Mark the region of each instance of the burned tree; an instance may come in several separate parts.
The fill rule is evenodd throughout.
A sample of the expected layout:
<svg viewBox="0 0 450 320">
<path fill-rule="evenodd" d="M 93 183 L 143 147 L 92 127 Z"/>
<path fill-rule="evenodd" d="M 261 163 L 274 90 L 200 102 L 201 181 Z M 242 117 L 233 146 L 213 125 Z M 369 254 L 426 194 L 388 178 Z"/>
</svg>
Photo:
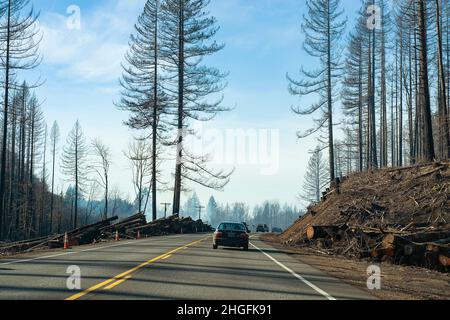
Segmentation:
<svg viewBox="0 0 450 320">
<path fill-rule="evenodd" d="M 387 96 L 387 70 L 389 42 L 391 38 L 390 34 L 392 26 L 392 22 L 390 16 L 390 11 L 388 5 L 387 0 L 378 0 L 376 3 L 380 10 L 380 15 L 379 28 L 376 29 L 379 43 L 380 67 L 380 75 L 381 97 L 380 112 L 380 166 L 385 168 L 388 164 L 388 129 L 387 106 L 388 101 Z"/>
<path fill-rule="evenodd" d="M 69 181 L 73 183 L 74 191 L 74 199 L 73 229 L 76 229 L 78 225 L 78 204 L 80 196 L 84 189 L 88 170 L 86 161 L 88 153 L 88 149 L 84 135 L 81 127 L 79 121 L 77 121 L 68 136 L 66 144 L 63 149 L 62 160 L 62 165 L 63 173 L 67 176 Z"/>
<path fill-rule="evenodd" d="M 110 148 L 103 143 L 100 139 L 95 139 L 92 143 L 92 148 L 96 159 L 91 166 L 92 170 L 96 172 L 98 178 L 98 182 L 104 189 L 104 208 L 103 219 L 106 220 L 108 219 L 108 209 L 109 187 L 109 175 L 111 163 L 112 161 Z"/>
<path fill-rule="evenodd" d="M 2 48 L 3 56 L 1 62 L 4 73 L 3 120 L 3 133 L 1 150 L 0 177 L 0 239 L 4 238 L 5 228 L 5 212 L 6 168 L 7 156 L 8 134 L 10 94 L 12 75 L 21 70 L 27 70 L 35 68 L 40 63 L 40 57 L 38 53 L 38 47 L 40 40 L 38 35 L 39 31 L 36 21 L 38 16 L 29 5 L 29 0 L 8 0 L 0 2 L 0 12 L 3 13 L 0 17 L 0 40 L 2 43 Z"/>
<path fill-rule="evenodd" d="M 317 147 L 312 153 L 307 167 L 307 171 L 304 178 L 304 183 L 302 193 L 300 194 L 300 198 L 310 203 L 318 203 L 321 197 L 321 193 L 326 187 L 329 183 L 329 175 L 326 161 L 322 158 L 322 151 Z"/>
<path fill-rule="evenodd" d="M 26 202 L 26 210 L 24 227 L 24 231 L 27 237 L 37 236 L 38 232 L 38 225 L 37 200 L 38 180 L 36 176 L 36 164 L 41 156 L 42 138 L 44 135 L 44 118 L 40 103 L 34 93 L 31 93 L 28 103 L 27 127 L 26 131 L 27 133 L 26 168 L 25 185 L 27 197 Z"/>
<path fill-rule="evenodd" d="M 162 6 L 162 18 L 161 39 L 164 64 L 164 70 L 167 75 L 168 91 L 175 106 L 177 137 L 176 142 L 177 146 L 173 209 L 173 214 L 180 213 L 180 199 L 184 180 L 190 181 L 209 188 L 221 190 L 228 183 L 231 173 L 226 173 L 222 171 L 215 172 L 207 167 L 208 157 L 204 155 L 197 156 L 189 153 L 183 144 L 184 134 L 189 131 L 190 120 L 207 121 L 213 118 L 219 113 L 228 109 L 222 106 L 222 97 L 209 101 L 208 97 L 219 94 L 225 87 L 224 79 L 226 75 L 217 69 L 203 64 L 203 59 L 220 51 L 225 46 L 212 41 L 218 30 L 216 19 L 210 15 L 206 10 L 210 0 L 166 0 Z"/>
<path fill-rule="evenodd" d="M 51 129 L 50 135 L 50 139 L 52 159 L 52 167 L 51 190 L 50 208 L 49 225 L 49 231 L 51 234 L 53 230 L 54 206 L 54 202 L 55 194 L 54 196 L 55 176 L 56 155 L 57 153 L 57 145 L 59 141 L 60 135 L 58 123 L 55 121 Z"/>
<path fill-rule="evenodd" d="M 135 26 L 135 34 L 131 35 L 130 48 L 125 57 L 126 62 L 123 66 L 124 72 L 120 82 L 122 87 L 122 98 L 117 104 L 120 109 L 130 112 L 130 118 L 125 124 L 134 129 L 141 130 L 151 129 L 152 170 L 152 184 L 151 188 L 152 196 L 152 210 L 153 220 L 156 220 L 157 210 L 157 178 L 158 152 L 166 130 L 164 115 L 167 113 L 167 97 L 164 92 L 163 79 L 160 65 L 162 52 L 159 38 L 160 32 L 161 9 L 159 0 L 148 0 L 145 5 L 143 13 L 139 16 L 137 24 Z"/>
<path fill-rule="evenodd" d="M 419 93 L 420 97 L 419 101 L 420 105 L 419 105 L 422 116 L 422 120 L 421 145 L 422 145 L 419 156 L 420 161 L 425 162 L 432 162 L 435 158 L 431 109 L 428 67 L 428 47 L 427 24 L 427 3 L 423 0 L 418 0 L 418 7 L 417 11 L 418 15 L 419 49 L 419 64 L 420 68 L 419 75 Z"/>
<path fill-rule="evenodd" d="M 139 212 L 143 211 L 145 192 L 145 187 L 148 183 L 148 179 L 154 179 L 151 175 L 152 162 L 153 160 L 152 155 L 152 151 L 145 142 L 145 139 L 135 139 L 129 144 L 129 149 L 124 155 L 129 159 L 131 165 L 132 173 L 132 180 L 136 195 L 137 204 Z"/>
<path fill-rule="evenodd" d="M 344 12 L 340 8 L 340 0 L 307 0 L 306 4 L 308 9 L 308 14 L 304 16 L 304 21 L 302 24 L 302 29 L 305 35 L 304 50 L 311 56 L 319 59 L 320 63 L 320 67 L 316 70 L 312 71 L 307 71 L 302 67 L 301 72 L 302 80 L 295 80 L 288 75 L 289 86 L 289 90 L 292 95 L 303 97 L 314 94 L 319 97 L 318 101 L 307 108 L 292 108 L 295 113 L 301 115 L 311 115 L 319 111 L 322 116 L 314 120 L 315 127 L 303 133 L 299 133 L 299 137 L 302 138 L 312 135 L 322 129 L 327 128 L 329 156 L 329 168 L 330 180 L 334 181 L 335 177 L 333 119 L 333 104 L 335 95 L 336 83 L 341 73 L 341 65 L 338 52 L 339 42 L 342 37 L 347 20 L 342 18 Z"/>
<path fill-rule="evenodd" d="M 436 22 L 437 46 L 437 53 L 438 75 L 439 80 L 438 87 L 439 92 L 438 97 L 439 130 L 439 159 L 448 159 L 450 156 L 450 141 L 449 122 L 448 107 L 446 87 L 446 77 L 444 69 L 443 50 L 441 19 L 440 0 L 435 0 Z"/>
<path fill-rule="evenodd" d="M 345 73 L 343 81 L 342 99 L 344 114 L 350 118 L 347 125 L 351 126 L 356 124 L 357 128 L 358 160 L 358 171 L 362 172 L 365 168 L 364 159 L 366 155 L 364 151 L 365 147 L 365 123 L 364 119 L 365 117 L 364 106 L 367 95 L 364 89 L 367 78 L 367 69 L 365 63 L 365 47 L 367 31 L 366 24 L 366 19 L 360 16 L 358 23 L 354 32 L 350 33 L 348 48 L 344 67 Z"/>
</svg>

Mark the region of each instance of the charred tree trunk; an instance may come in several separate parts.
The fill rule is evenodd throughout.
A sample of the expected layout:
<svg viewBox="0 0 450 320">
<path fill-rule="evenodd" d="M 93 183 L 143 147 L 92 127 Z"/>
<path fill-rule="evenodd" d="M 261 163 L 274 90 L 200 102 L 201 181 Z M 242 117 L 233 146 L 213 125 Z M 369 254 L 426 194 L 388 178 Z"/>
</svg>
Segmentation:
<svg viewBox="0 0 450 320">
<path fill-rule="evenodd" d="M 360 42 L 359 58 L 358 77 L 358 90 L 359 94 L 358 101 L 358 145 L 359 167 L 359 171 L 362 172 L 364 167 L 363 164 L 363 88 L 362 81 L 363 77 L 362 62 L 362 46 Z"/>
<path fill-rule="evenodd" d="M 9 98 L 10 56 L 10 46 L 11 24 L 11 0 L 8 1 L 7 16 L 6 45 L 5 70 L 5 84 L 4 99 L 3 122 L 3 130 L 2 153 L 1 159 L 0 180 L 0 240 L 4 238 L 5 220 L 5 193 L 6 175 L 6 171 L 8 131 L 8 116 Z"/>
<path fill-rule="evenodd" d="M 181 191 L 182 185 L 181 181 L 182 177 L 183 146 L 184 117 L 184 69 L 185 65 L 184 52 L 184 45 L 185 41 L 184 36 L 184 1 L 179 1 L 179 20 L 178 59 L 178 120 L 177 155 L 175 175 L 175 181 L 173 207 L 173 214 L 180 214 Z"/>
<path fill-rule="evenodd" d="M 408 114 L 408 127 L 409 157 L 409 161 L 412 165 L 414 161 L 414 146 L 413 111 L 413 86 L 412 75 L 413 77 L 412 70 L 412 51 L 411 34 L 409 34 L 408 39 L 408 47 L 409 73 L 408 71 L 409 79 L 409 91 Z"/>
<path fill-rule="evenodd" d="M 335 158 L 334 145 L 333 122 L 333 115 L 332 92 L 332 77 L 331 70 L 332 66 L 331 45 L 331 27 L 329 2 L 327 2 L 328 6 L 327 11 L 328 11 L 327 20 L 327 78 L 327 97 L 328 121 L 329 153 L 329 164 L 330 182 L 332 183 L 335 179 Z"/>
<path fill-rule="evenodd" d="M 51 233 L 53 232 L 53 228 L 54 208 L 54 190 L 55 174 L 55 170 L 56 150 L 56 139 L 54 136 L 53 138 L 52 163 L 52 180 L 51 193 L 50 208 L 49 227 L 49 232 Z"/>
<path fill-rule="evenodd" d="M 154 83 L 155 87 L 153 100 L 154 100 L 153 112 L 152 135 L 152 219 L 155 220 L 157 219 L 157 164 L 156 160 L 157 156 L 157 140 L 158 118 L 158 110 L 159 106 L 158 93 L 158 53 L 159 48 L 158 45 L 158 0 L 156 4 L 155 19 L 155 29 L 154 40 L 155 44 L 154 51 Z"/>
<path fill-rule="evenodd" d="M 435 0 L 436 14 L 437 48 L 438 67 L 439 89 L 439 155 L 440 159 L 444 160 L 450 158 L 450 143 L 448 111 L 447 106 L 446 86 L 443 62 L 443 48 L 442 39 L 441 20 L 440 7 L 439 0 Z"/>
<path fill-rule="evenodd" d="M 435 158 L 432 122 L 431 108 L 428 73 L 428 52 L 427 37 L 426 8 L 425 0 L 418 0 L 418 21 L 420 44 L 420 94 L 421 98 L 420 100 L 423 126 L 423 130 L 421 139 L 422 141 L 422 151 L 420 159 L 423 162 L 432 162 Z"/>
<path fill-rule="evenodd" d="M 401 30 L 399 35 L 400 49 L 400 62 L 399 71 L 400 75 L 399 90 L 400 100 L 399 98 L 398 115 L 399 115 L 398 120 L 398 153 L 397 160 L 398 158 L 397 166 L 402 168 L 403 164 L 403 80 L 404 74 L 403 76 L 404 64 L 404 54 L 403 31 L 403 26 L 399 26 Z"/>
<path fill-rule="evenodd" d="M 10 219 L 8 231 L 7 238 L 11 239 L 14 228 L 15 210 L 14 205 L 16 194 L 17 179 L 16 170 L 16 130 L 17 114 L 16 105 L 13 105 L 14 109 L 12 110 L 12 114 L 11 151 L 11 172 L 10 185 L 9 202 L 8 206 L 10 215 Z"/>
<path fill-rule="evenodd" d="M 381 40 L 381 112 L 380 145 L 380 163 L 381 167 L 387 167 L 388 163 L 387 157 L 388 149 L 387 142 L 388 138 L 387 121 L 387 100 L 386 77 L 386 31 L 384 25 L 382 25 Z M 381 16 L 384 16 L 383 12 Z"/>
</svg>

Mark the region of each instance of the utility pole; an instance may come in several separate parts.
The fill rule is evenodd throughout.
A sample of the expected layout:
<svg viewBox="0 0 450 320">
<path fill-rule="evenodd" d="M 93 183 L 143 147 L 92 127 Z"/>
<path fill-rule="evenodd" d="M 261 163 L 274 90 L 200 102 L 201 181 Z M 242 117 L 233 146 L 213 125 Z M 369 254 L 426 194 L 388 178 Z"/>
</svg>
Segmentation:
<svg viewBox="0 0 450 320">
<path fill-rule="evenodd" d="M 199 210 L 199 220 L 201 220 L 201 216 L 202 210 L 206 207 L 199 205 L 201 206 L 199 206 L 195 208 Z"/>
<path fill-rule="evenodd" d="M 164 217 L 167 218 L 167 208 L 172 204 L 170 203 L 161 203 L 162 206 L 163 204 L 165 209 L 164 210 L 165 214 L 164 212 Z"/>
</svg>

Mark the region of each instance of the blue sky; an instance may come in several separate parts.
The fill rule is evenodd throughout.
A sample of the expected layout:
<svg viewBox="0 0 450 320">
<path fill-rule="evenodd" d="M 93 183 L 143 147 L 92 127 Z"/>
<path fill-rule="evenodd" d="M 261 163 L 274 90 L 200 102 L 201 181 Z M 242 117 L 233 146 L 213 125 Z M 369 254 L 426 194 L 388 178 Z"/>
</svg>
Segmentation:
<svg viewBox="0 0 450 320">
<path fill-rule="evenodd" d="M 217 36 L 217 41 L 226 43 L 226 48 L 206 62 L 230 73 L 224 102 L 235 109 L 210 122 L 207 127 L 224 132 L 237 129 L 252 130 L 268 129 L 279 131 L 279 170 L 274 174 L 261 174 L 261 164 L 236 164 L 232 180 L 223 193 L 196 188 L 202 202 L 206 203 L 210 195 L 214 194 L 219 202 L 242 201 L 254 205 L 263 201 L 276 199 L 298 205 L 296 196 L 300 189 L 308 157 L 308 151 L 315 146 L 314 138 L 299 141 L 296 137 L 296 130 L 309 128 L 312 119 L 297 117 L 290 112 L 290 105 L 308 102 L 290 96 L 287 90 L 286 72 L 296 76 L 301 64 L 312 67 L 315 63 L 302 50 L 301 17 L 305 10 L 305 0 L 211 0 L 210 11 L 217 18 L 221 29 Z M 41 11 L 40 23 L 44 38 L 41 47 L 44 60 L 36 72 L 46 79 L 45 85 L 37 89 L 38 96 L 45 101 L 43 108 L 49 126 L 57 119 L 61 129 L 62 144 L 75 121 L 79 120 L 88 139 L 99 137 L 112 148 L 114 159 L 112 174 L 112 184 L 119 188 L 124 196 L 134 197 L 129 166 L 123 154 L 134 132 L 121 125 L 128 115 L 114 107 L 113 102 L 119 98 L 118 79 L 121 73 L 120 65 L 134 24 L 146 0 L 40 0 L 33 3 Z M 66 27 L 67 9 L 71 4 L 81 8 L 81 30 L 71 30 Z M 345 0 L 346 13 L 351 17 L 360 2 L 355 0 Z M 172 200 L 171 192 L 159 194 L 161 202 Z M 165 166 L 168 181 L 173 164 L 169 161 Z M 58 183 L 65 187 L 69 184 L 59 175 Z M 223 168 L 231 168 L 230 164 L 224 164 Z"/>
</svg>

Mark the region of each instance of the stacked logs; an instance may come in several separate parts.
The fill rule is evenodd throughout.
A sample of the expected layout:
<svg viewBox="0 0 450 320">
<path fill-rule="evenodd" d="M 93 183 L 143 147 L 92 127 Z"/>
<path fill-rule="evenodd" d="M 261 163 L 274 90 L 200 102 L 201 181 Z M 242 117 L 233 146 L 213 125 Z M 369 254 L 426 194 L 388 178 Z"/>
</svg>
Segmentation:
<svg viewBox="0 0 450 320">
<path fill-rule="evenodd" d="M 188 234 L 206 232 L 212 231 L 212 228 L 201 220 L 195 221 L 191 217 L 182 218 L 178 215 L 156 220 L 147 224 L 145 213 L 140 213 L 124 219 L 114 224 L 111 223 L 119 219 L 117 216 L 74 230 L 67 232 L 68 244 L 69 247 L 96 243 L 104 241 L 110 241 L 119 236 L 119 239 L 138 239 L 139 237 L 160 236 L 174 234 Z M 0 243 L 0 254 L 11 254 L 23 252 L 29 252 L 34 250 L 43 249 L 63 248 L 66 233 L 11 243 Z"/>
<path fill-rule="evenodd" d="M 112 222 L 118 220 L 117 215 L 108 219 L 86 226 L 80 228 L 67 233 L 69 240 L 69 245 L 72 246 L 90 244 L 94 242 L 101 234 L 101 229 L 110 226 Z M 61 235 L 58 239 L 58 245 L 63 246 L 64 236 L 66 235 Z"/>
<path fill-rule="evenodd" d="M 130 217 L 119 222 L 119 223 L 106 227 L 101 230 L 101 237 L 97 240 L 109 240 L 114 239 L 117 233 L 118 233 L 121 239 L 135 239 L 141 237 L 160 236 L 174 234 L 188 234 L 213 231 L 209 225 L 205 224 L 201 220 L 195 221 L 191 217 L 182 218 L 178 215 L 174 215 L 166 218 L 162 218 L 148 223 L 146 221 L 145 215 L 141 213 Z"/>
<path fill-rule="evenodd" d="M 42 237 L 28 240 L 13 242 L 5 242 L 0 245 L 0 254 L 4 254 L 20 252 L 24 252 L 33 250 L 33 248 L 38 247 L 49 246 L 59 239 L 59 235 L 55 236 Z"/>
<path fill-rule="evenodd" d="M 62 248 L 64 245 L 64 238 L 66 233 L 63 234 L 51 235 L 50 236 L 16 242 L 4 243 L 0 247 L 0 254 L 12 254 L 22 252 L 28 252 L 40 249 L 45 249 Z M 69 241 L 69 246 L 89 244 L 94 242 L 101 234 L 101 229 L 110 226 L 112 222 L 118 219 L 118 216 L 86 226 L 67 232 L 67 234 Z"/>
<path fill-rule="evenodd" d="M 134 229 L 147 224 L 146 217 L 144 213 L 138 213 L 138 214 L 131 216 L 120 221 L 118 223 L 101 228 L 99 236 L 96 240 L 99 241 L 103 241 L 115 239 L 117 233 L 121 239 L 133 239 L 138 238 L 136 233 Z"/>
<path fill-rule="evenodd" d="M 190 234 L 195 233 L 208 232 L 212 231 L 212 228 L 201 220 L 194 221 L 191 217 L 182 218 L 178 215 L 174 215 L 167 218 L 159 219 L 142 226 L 135 227 L 133 230 L 134 233 L 140 232 L 141 235 L 148 236 L 159 236 L 171 234 Z"/>
<path fill-rule="evenodd" d="M 378 261 L 390 261 L 398 264 L 418 266 L 441 271 L 448 272 L 448 268 L 450 264 L 450 229 L 435 230 L 431 227 L 427 229 L 416 232 L 409 232 L 405 230 L 405 227 L 394 230 L 386 228 L 373 228 L 343 224 L 334 226 L 323 226 L 311 225 L 307 227 L 303 242 L 310 246 L 315 246 L 320 252 L 328 254 L 336 254 L 359 258 L 366 258 Z"/>
</svg>

